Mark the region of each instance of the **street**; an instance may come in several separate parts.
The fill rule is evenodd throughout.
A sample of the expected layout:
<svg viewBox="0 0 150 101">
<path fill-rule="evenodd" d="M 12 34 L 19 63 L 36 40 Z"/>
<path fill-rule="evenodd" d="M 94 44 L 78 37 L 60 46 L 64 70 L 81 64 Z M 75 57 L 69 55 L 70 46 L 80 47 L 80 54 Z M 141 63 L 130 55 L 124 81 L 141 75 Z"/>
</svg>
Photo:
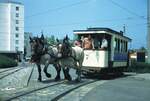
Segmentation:
<svg viewBox="0 0 150 101">
<path fill-rule="evenodd" d="M 57 82 L 54 79 L 56 75 L 56 72 L 52 65 L 49 66 L 48 71 L 48 72 L 52 74 L 52 78 L 47 78 L 42 70 L 42 82 L 37 82 L 38 74 L 36 66 L 32 64 L 28 64 L 23 67 L 17 67 L 13 69 L 1 69 L 0 72 L 0 100 L 5 101 L 58 101 L 120 101 L 134 101 L 132 100 L 141 101 L 149 101 L 150 99 L 149 92 L 150 94 L 150 74 L 123 73 L 125 74 L 122 76 L 116 77 L 111 75 L 107 77 L 95 78 L 85 78 L 83 75 L 82 81 L 79 83 L 75 82 L 74 80 L 76 77 L 75 71 L 72 69 L 70 71 L 71 76 L 73 77 L 73 81 L 68 81 L 64 80 L 63 73 L 61 73 L 61 80 Z"/>
</svg>

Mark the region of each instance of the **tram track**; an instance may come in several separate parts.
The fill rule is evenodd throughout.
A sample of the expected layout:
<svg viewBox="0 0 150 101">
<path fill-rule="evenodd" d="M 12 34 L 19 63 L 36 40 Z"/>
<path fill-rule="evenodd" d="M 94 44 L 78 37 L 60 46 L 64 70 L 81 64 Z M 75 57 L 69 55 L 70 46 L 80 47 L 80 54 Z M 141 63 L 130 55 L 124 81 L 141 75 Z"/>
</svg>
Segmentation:
<svg viewBox="0 0 150 101">
<path fill-rule="evenodd" d="M 53 87 L 60 84 L 65 83 L 62 81 L 58 83 L 55 83 L 41 87 L 37 88 L 30 89 L 26 91 L 23 91 L 17 92 L 13 94 L 12 95 L 12 96 L 5 99 L 3 100 L 6 101 L 10 101 L 15 99 L 18 98 L 25 96 L 29 94 L 31 94 L 38 91 L 51 87 Z"/>
<path fill-rule="evenodd" d="M 14 70 L 13 69 L 10 69 L 14 71 L 9 72 L 10 70 L 7 70 L 0 73 L 4 73 L 0 75 L 0 79 L 2 79 L 17 72 L 25 68 L 19 68 Z M 8 72 L 7 74 L 6 72 Z"/>
<path fill-rule="evenodd" d="M 2 73 L 7 72 L 15 69 L 19 67 L 14 67 L 16 68 L 12 68 L 1 70 L 0 73 Z"/>
<path fill-rule="evenodd" d="M 0 79 L 2 79 L 9 76 L 10 75 L 11 75 L 23 69 L 25 69 L 29 67 L 30 67 L 30 65 L 25 67 L 19 67 L 21 68 L 17 67 L 16 67 L 4 70 L 0 71 Z"/>
<path fill-rule="evenodd" d="M 84 86 L 95 82 L 99 80 L 93 80 L 88 82 L 87 82 L 74 87 L 69 89 L 69 90 L 66 91 L 58 95 L 52 99 L 50 100 L 53 101 L 57 101 L 68 94 L 79 88 Z"/>
<path fill-rule="evenodd" d="M 99 81 L 97 80 L 87 80 L 79 83 L 75 83 L 75 81 L 73 84 L 69 84 L 69 82 L 67 83 L 66 81 L 62 81 L 54 83 L 52 83 L 48 85 L 42 87 L 29 89 L 25 91 L 15 92 L 17 93 L 12 94 L 12 95 L 11 97 L 7 97 L 7 98 L 3 100 L 5 101 L 11 101 L 11 100 L 15 101 L 15 99 L 20 99 L 24 98 L 28 96 L 32 96 L 33 93 L 37 93 L 45 90 L 48 89 L 52 92 L 55 91 L 56 93 L 57 94 L 53 94 L 47 95 L 51 98 L 48 98 L 52 100 L 50 101 L 56 101 L 68 94 L 73 91 L 79 88 L 94 82 Z M 61 90 L 56 88 L 58 88 L 62 88 L 62 91 L 58 91 Z"/>
</svg>

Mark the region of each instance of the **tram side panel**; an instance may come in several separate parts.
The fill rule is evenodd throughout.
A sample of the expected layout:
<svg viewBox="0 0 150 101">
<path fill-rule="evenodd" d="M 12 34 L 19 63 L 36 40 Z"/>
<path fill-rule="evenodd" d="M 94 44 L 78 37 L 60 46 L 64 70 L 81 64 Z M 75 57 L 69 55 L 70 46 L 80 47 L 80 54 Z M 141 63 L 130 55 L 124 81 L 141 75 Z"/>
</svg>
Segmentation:
<svg viewBox="0 0 150 101">
<path fill-rule="evenodd" d="M 109 67 L 108 66 L 108 51 L 100 50 L 84 50 L 84 58 L 83 65 L 82 63 L 83 68 L 92 70 L 96 71 L 94 70 L 99 71 L 103 68 Z"/>
<path fill-rule="evenodd" d="M 110 70 L 108 69 L 112 70 L 113 68 L 115 69 L 119 68 L 118 69 L 121 67 L 125 67 L 127 66 L 128 54 L 126 53 L 116 53 L 114 54 L 113 63 L 111 67 L 110 68 L 108 57 L 108 51 L 104 50 L 84 50 L 84 60 L 82 65 L 84 70 L 89 72 L 90 71 L 98 71 L 98 72 L 102 70 L 102 69 L 105 70 L 105 69 Z"/>
<path fill-rule="evenodd" d="M 114 56 L 113 66 L 114 68 L 119 67 L 126 67 L 127 65 L 128 57 L 128 53 L 115 53 Z"/>
<path fill-rule="evenodd" d="M 126 67 L 127 65 L 128 57 L 128 53 L 116 53 L 115 52 L 114 57 L 113 67 Z"/>
</svg>

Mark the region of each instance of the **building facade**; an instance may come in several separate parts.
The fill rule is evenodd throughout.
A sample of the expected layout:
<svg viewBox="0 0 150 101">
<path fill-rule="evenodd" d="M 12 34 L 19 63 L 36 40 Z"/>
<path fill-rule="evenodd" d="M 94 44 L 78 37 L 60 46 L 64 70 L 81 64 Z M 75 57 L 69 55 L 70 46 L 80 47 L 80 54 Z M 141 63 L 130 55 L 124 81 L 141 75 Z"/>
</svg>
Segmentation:
<svg viewBox="0 0 150 101">
<path fill-rule="evenodd" d="M 30 41 L 30 37 L 32 37 L 32 33 L 28 32 L 25 32 L 24 35 L 24 54 L 25 56 L 23 57 L 27 58 L 31 57 L 31 50 Z"/>
<path fill-rule="evenodd" d="M 18 2 L 12 2 L 9 1 L 5 2 L 0 2 L 0 50 L 1 54 L 3 52 L 20 52 L 24 53 L 24 5 Z"/>
</svg>

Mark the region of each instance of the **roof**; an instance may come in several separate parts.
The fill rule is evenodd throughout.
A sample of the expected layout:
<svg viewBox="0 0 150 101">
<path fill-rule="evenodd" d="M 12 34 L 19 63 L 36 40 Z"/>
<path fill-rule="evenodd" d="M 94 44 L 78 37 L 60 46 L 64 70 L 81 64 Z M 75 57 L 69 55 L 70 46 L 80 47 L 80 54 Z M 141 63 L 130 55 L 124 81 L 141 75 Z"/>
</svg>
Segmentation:
<svg viewBox="0 0 150 101">
<path fill-rule="evenodd" d="M 111 29 L 109 28 L 95 27 L 93 28 L 88 28 L 85 30 L 75 30 L 72 32 L 79 32 L 78 35 L 80 32 L 84 32 L 97 31 L 104 31 L 112 33 L 123 37 L 126 38 L 131 41 L 132 40 L 128 37 L 124 36 L 122 31 L 119 32 Z"/>
<path fill-rule="evenodd" d="M 0 3 L 10 3 L 24 5 L 20 2 L 18 2 L 10 0 L 0 0 Z"/>
</svg>

